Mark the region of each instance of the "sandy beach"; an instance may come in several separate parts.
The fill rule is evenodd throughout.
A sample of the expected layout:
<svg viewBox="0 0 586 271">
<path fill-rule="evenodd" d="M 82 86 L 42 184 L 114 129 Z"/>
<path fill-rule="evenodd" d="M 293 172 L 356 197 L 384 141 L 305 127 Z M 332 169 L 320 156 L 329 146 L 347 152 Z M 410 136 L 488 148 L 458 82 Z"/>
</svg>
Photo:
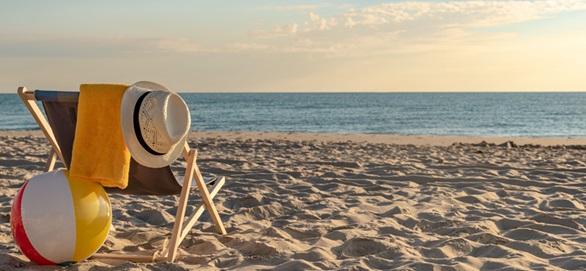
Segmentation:
<svg viewBox="0 0 586 271">
<path fill-rule="evenodd" d="M 205 175 L 225 175 L 228 181 L 215 200 L 228 235 L 216 235 L 210 218 L 206 213 L 180 246 L 180 256 L 176 263 L 133 263 L 109 260 L 88 260 L 66 267 L 56 267 L 65 270 L 393 270 L 586 270 L 586 139 L 449 137 L 381 135 L 347 135 L 283 133 L 191 132 L 190 145 L 199 151 L 198 164 Z M 2 222 L 0 226 L 0 270 L 53 270 L 57 268 L 34 265 L 20 253 L 13 240 L 10 228 L 10 211 L 15 194 L 26 180 L 42 172 L 50 148 L 40 131 L 1 131 L 0 136 L 0 209 Z M 154 253 L 171 232 L 177 196 L 135 196 L 110 194 L 113 211 L 113 228 L 100 252 Z M 177 168 L 186 162 L 179 160 L 173 165 Z M 197 197 L 192 204 L 200 203 Z"/>
</svg>

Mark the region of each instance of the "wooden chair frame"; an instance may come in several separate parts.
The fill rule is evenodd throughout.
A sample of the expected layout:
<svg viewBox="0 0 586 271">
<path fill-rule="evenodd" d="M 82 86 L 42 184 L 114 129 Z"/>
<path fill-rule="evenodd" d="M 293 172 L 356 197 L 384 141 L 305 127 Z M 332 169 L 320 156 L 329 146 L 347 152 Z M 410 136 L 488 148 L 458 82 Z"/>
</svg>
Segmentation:
<svg viewBox="0 0 586 271">
<path fill-rule="evenodd" d="M 111 259 L 124 260 L 138 262 L 145 262 L 164 261 L 173 262 L 177 258 L 179 245 L 184 239 L 203 213 L 204 209 L 208 210 L 214 223 L 216 230 L 219 234 L 226 234 L 226 230 L 222 222 L 218 212 L 212 200 L 225 183 L 225 177 L 218 178 L 210 191 L 207 187 L 196 163 L 197 154 L 197 150 L 191 150 L 186 142 L 182 152 L 187 164 L 182 189 L 179 200 L 178 206 L 171 238 L 168 242 L 164 242 L 161 249 L 155 252 L 152 256 L 145 255 L 103 253 L 96 253 L 90 258 L 97 259 Z M 57 158 L 65 162 L 60 148 L 55 138 L 53 131 L 44 115 L 36 103 L 35 95 L 35 91 L 30 91 L 23 87 L 19 87 L 17 92 L 34 118 L 52 147 L 46 164 L 44 170 L 45 172 L 53 170 Z M 203 201 L 191 214 L 186 220 L 185 218 L 187 205 L 192 184 L 191 179 L 194 179 Z"/>
</svg>

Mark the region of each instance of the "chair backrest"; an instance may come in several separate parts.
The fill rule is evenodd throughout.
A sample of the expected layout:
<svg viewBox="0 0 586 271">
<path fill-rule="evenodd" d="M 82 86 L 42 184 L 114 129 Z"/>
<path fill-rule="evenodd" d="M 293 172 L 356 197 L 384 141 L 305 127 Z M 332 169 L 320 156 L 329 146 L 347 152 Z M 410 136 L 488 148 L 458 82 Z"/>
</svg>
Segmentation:
<svg viewBox="0 0 586 271">
<path fill-rule="evenodd" d="M 52 129 L 56 140 L 61 150 L 63 157 L 65 166 L 69 168 L 71 162 L 72 150 L 77 119 L 77 113 L 79 92 L 54 91 L 50 90 L 35 90 L 35 100 L 42 102 L 48 122 Z M 128 186 L 124 189 L 114 188 L 106 188 L 107 192 L 128 194 L 151 195 L 172 195 L 180 193 L 182 187 L 176 179 L 170 167 L 158 168 L 151 168 L 143 166 L 131 158 Z"/>
</svg>

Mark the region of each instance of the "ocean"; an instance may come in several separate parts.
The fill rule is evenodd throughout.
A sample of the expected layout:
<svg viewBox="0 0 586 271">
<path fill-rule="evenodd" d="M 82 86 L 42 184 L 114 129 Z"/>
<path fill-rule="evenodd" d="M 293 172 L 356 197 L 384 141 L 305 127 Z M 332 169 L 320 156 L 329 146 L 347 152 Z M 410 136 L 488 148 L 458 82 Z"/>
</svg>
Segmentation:
<svg viewBox="0 0 586 271">
<path fill-rule="evenodd" d="M 191 111 L 193 131 L 249 131 L 396 134 L 420 135 L 496 136 L 586 138 L 586 93 L 573 92 L 527 93 L 432 93 L 181 93 Z M 17 94 L 1 94 L 0 99 L 0 130 L 32 130 L 39 129 Z"/>
</svg>

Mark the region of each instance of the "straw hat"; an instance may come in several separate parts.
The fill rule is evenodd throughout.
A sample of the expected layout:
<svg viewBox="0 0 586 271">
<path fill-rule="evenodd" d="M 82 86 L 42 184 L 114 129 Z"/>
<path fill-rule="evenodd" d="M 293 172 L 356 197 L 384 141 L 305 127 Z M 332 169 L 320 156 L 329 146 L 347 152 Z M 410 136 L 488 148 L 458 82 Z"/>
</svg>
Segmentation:
<svg viewBox="0 0 586 271">
<path fill-rule="evenodd" d="M 124 139 L 132 158 L 142 165 L 153 168 L 165 167 L 177 159 L 181 153 L 186 141 L 191 122 L 189 109 L 184 101 L 179 95 L 156 83 L 145 81 L 140 81 L 128 87 L 123 96 L 121 107 L 121 123 Z"/>
</svg>

